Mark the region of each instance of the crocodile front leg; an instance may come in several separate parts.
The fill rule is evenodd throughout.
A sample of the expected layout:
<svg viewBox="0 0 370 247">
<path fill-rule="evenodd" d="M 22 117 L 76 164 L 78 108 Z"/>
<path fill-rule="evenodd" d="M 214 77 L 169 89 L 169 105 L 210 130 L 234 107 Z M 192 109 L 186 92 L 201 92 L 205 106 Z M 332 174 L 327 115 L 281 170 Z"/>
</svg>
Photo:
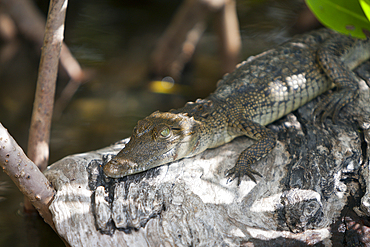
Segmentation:
<svg viewBox="0 0 370 247">
<path fill-rule="evenodd" d="M 251 168 L 250 165 L 255 163 L 263 157 L 267 155 L 276 145 L 276 135 L 269 129 L 261 125 L 250 120 L 246 120 L 242 123 L 238 124 L 233 123 L 231 127 L 233 132 L 242 133 L 251 138 L 258 141 L 243 151 L 240 155 L 234 167 L 228 170 L 225 174 L 228 178 L 228 183 L 236 178 L 238 179 L 237 185 L 239 185 L 242 177 L 247 174 L 255 183 L 256 180 L 253 174 L 258 175 L 262 177 L 262 175 L 256 171 Z"/>
</svg>

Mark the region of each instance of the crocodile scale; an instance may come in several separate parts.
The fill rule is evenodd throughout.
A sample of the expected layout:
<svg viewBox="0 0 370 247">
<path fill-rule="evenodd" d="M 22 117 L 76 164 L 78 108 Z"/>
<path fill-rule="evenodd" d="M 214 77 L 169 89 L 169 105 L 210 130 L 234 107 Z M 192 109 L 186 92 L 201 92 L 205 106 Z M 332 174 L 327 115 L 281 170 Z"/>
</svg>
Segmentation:
<svg viewBox="0 0 370 247">
<path fill-rule="evenodd" d="M 218 83 L 216 91 L 205 99 L 199 99 L 194 102 L 189 102 L 182 108 L 165 112 L 155 112 L 139 122 L 134 129 L 129 143 L 114 157 L 104 167 L 104 171 L 107 176 L 117 178 L 141 172 L 179 159 L 193 156 L 202 152 L 208 148 L 213 148 L 224 144 L 239 136 L 245 135 L 257 141 L 241 153 L 234 167 L 227 171 L 226 175 L 230 181 L 237 178 L 238 186 L 243 175 L 248 175 L 255 182 L 254 174 L 261 176 L 258 172 L 252 169 L 251 165 L 255 163 L 270 152 L 276 144 L 276 137 L 273 131 L 264 126 L 278 119 L 302 106 L 319 95 L 336 86 L 335 92 L 324 98 L 313 114 L 323 120 L 329 116 L 335 121 L 341 108 L 355 100 L 358 95 L 358 78 L 351 70 L 370 58 L 370 40 L 360 40 L 339 34 L 327 29 L 321 29 L 297 37 L 275 48 L 253 57 L 239 64 L 234 72 L 226 75 Z"/>
</svg>

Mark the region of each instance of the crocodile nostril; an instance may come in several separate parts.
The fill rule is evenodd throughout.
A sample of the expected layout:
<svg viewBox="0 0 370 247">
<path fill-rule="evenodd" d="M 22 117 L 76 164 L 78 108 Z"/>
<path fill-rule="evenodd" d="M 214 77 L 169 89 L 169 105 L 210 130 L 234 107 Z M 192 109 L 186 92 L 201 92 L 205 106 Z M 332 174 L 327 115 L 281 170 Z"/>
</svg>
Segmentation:
<svg viewBox="0 0 370 247">
<path fill-rule="evenodd" d="M 118 177 L 117 174 L 119 174 L 119 170 L 120 170 L 119 166 L 120 166 L 118 162 L 114 160 L 111 160 L 104 166 L 103 170 L 106 175 L 110 177 L 114 177 L 114 178 Z"/>
<path fill-rule="evenodd" d="M 127 160 L 119 160 L 119 161 L 113 158 L 113 159 L 108 162 L 104 167 L 103 170 L 104 172 L 108 177 L 117 178 L 123 177 L 127 175 L 132 174 L 132 171 L 136 169 L 138 165 L 137 163 Z"/>
</svg>

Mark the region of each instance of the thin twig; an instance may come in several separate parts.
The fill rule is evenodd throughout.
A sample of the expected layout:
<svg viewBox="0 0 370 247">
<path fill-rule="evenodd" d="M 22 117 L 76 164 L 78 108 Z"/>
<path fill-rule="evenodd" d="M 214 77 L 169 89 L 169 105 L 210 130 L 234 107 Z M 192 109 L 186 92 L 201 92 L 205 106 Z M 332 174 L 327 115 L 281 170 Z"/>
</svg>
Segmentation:
<svg viewBox="0 0 370 247">
<path fill-rule="evenodd" d="M 179 78 L 184 66 L 192 56 L 199 39 L 203 33 L 205 28 L 205 24 L 204 21 L 209 11 L 208 5 L 201 0 L 187 0 L 182 3 L 166 31 L 157 43 L 157 45 L 152 55 L 152 70 L 155 76 L 161 76 L 169 75 L 176 80 Z M 191 37 L 189 41 L 189 33 L 192 33 Z"/>
<path fill-rule="evenodd" d="M 222 73 L 229 73 L 233 71 L 239 60 L 239 56 L 241 48 L 241 39 L 240 35 L 239 24 L 236 9 L 236 0 L 230 0 L 225 2 L 225 4 L 221 10 L 216 13 L 215 20 L 216 28 L 219 42 L 219 46 L 221 57 L 222 69 Z"/>
<path fill-rule="evenodd" d="M 215 21 L 218 31 L 218 35 L 220 42 L 221 59 L 223 68 L 223 73 L 232 71 L 237 63 L 241 44 L 241 40 L 239 32 L 239 26 L 237 17 L 235 0 L 185 0 L 182 4 L 168 27 L 158 42 L 152 54 L 152 72 L 155 79 L 160 79 L 165 76 L 170 76 L 177 80 L 179 79 L 185 64 L 190 60 L 201 37 L 206 27 L 205 20 L 211 14 L 215 14 L 216 19 Z"/>
<path fill-rule="evenodd" d="M 51 0 L 49 10 L 48 18 L 45 29 L 44 42 L 42 50 L 37 85 L 34 105 L 31 123 L 29 140 L 28 145 L 28 155 L 40 169 L 41 171 L 46 168 L 49 156 L 49 144 L 50 128 L 52 116 L 56 81 L 58 68 L 58 64 L 63 38 L 65 15 L 68 0 Z"/>
<path fill-rule="evenodd" d="M 71 79 L 65 87 L 61 93 L 59 98 L 55 100 L 54 115 L 54 119 L 59 119 L 62 115 L 63 111 L 70 101 L 75 93 L 81 85 L 94 75 L 93 70 L 86 69 L 82 70 L 78 62 L 74 58 L 70 52 L 68 47 L 63 43 L 61 51 L 60 60 L 61 64 L 65 64 L 69 66 L 66 70 L 68 74 Z"/>
</svg>

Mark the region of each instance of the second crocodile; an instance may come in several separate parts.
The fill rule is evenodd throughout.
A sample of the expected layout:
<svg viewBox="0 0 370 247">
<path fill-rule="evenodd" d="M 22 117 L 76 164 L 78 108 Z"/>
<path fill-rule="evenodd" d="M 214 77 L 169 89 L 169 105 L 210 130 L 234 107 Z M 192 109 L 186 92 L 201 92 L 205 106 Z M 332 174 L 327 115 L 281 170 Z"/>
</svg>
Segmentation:
<svg viewBox="0 0 370 247">
<path fill-rule="evenodd" d="M 209 148 L 213 148 L 224 144 L 239 136 L 245 135 L 257 141 L 241 153 L 234 167 L 226 172 L 229 180 L 237 179 L 238 186 L 243 175 L 247 175 L 255 182 L 254 174 L 261 176 L 257 171 L 253 170 L 251 166 L 271 151 L 276 144 L 276 136 L 272 131 L 264 126 L 295 110 L 319 95 L 336 86 L 336 91 L 323 99 L 313 114 L 322 119 L 331 116 L 334 122 L 341 108 L 355 100 L 358 95 L 358 78 L 351 70 L 370 58 L 370 40 L 359 40 L 336 33 L 327 29 L 323 29 L 299 36 L 275 48 L 247 60 L 238 65 L 234 72 L 226 75 L 219 81 L 216 91 L 207 98 L 188 103 L 182 108 L 165 112 L 155 112 L 139 122 L 134 129 L 129 143 L 114 157 L 104 167 L 104 173 L 110 177 L 117 178 L 141 172 L 182 158 L 194 156 Z"/>
</svg>

